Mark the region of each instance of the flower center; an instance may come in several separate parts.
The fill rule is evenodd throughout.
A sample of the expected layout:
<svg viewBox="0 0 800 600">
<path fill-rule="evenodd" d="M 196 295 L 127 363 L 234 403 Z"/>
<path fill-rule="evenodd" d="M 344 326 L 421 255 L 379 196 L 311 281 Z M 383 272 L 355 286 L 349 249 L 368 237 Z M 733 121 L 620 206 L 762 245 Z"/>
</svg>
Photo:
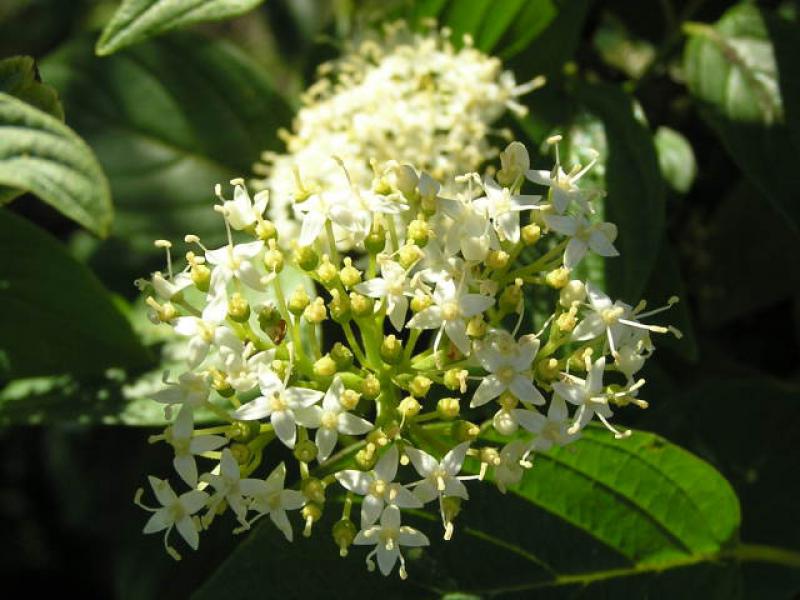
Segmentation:
<svg viewBox="0 0 800 600">
<path fill-rule="evenodd" d="M 603 309 L 600 314 L 601 318 L 606 325 L 611 325 L 615 323 L 622 317 L 624 313 L 624 309 L 622 307 L 614 306 Z"/>
<path fill-rule="evenodd" d="M 272 411 L 282 411 L 287 409 L 288 405 L 279 393 L 276 393 L 271 400 L 271 405 Z"/>
<path fill-rule="evenodd" d="M 381 498 L 386 492 L 388 488 L 387 482 L 383 480 L 375 480 L 370 486 L 369 490 L 371 495 Z"/>
<path fill-rule="evenodd" d="M 442 306 L 442 315 L 444 320 L 450 321 L 456 319 L 460 314 L 460 308 L 456 302 L 448 301 L 450 302 L 445 302 Z"/>
<path fill-rule="evenodd" d="M 500 382 L 507 385 L 514 379 L 515 373 L 514 369 L 510 366 L 506 366 L 498 370 L 496 374 L 497 377 Z"/>
<path fill-rule="evenodd" d="M 333 411 L 325 411 L 321 418 L 321 423 L 322 427 L 329 429 L 336 429 L 338 422 L 338 414 Z"/>
</svg>

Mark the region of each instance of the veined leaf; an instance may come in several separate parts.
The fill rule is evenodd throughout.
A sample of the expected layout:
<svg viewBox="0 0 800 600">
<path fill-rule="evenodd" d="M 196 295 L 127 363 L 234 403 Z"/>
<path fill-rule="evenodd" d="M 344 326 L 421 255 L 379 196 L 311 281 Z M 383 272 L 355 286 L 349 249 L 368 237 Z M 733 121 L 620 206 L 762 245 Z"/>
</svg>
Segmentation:
<svg viewBox="0 0 800 600">
<path fill-rule="evenodd" d="M 90 148 L 68 127 L 52 116 L 10 95 L 0 92 L 0 185 L 31 192 L 70 218 L 101 236 L 108 234 L 113 216 L 113 211 L 107 181 Z"/>
<path fill-rule="evenodd" d="M 9 210 L 0 210 L 0 250 L 7 259 L 0 262 L 0 367 L 3 377 L 12 378 L 68 373 L 73 374 L 101 373 L 109 366 L 140 366 L 148 362 L 148 356 L 124 317 L 113 303 L 109 294 L 86 267 L 74 260 L 54 238 Z"/>
<path fill-rule="evenodd" d="M 90 39 L 77 40 L 49 57 L 41 64 L 45 76 L 59 88 L 70 122 L 96 150 L 111 183 L 118 212 L 115 234 L 131 243 L 136 253 L 152 252 L 152 240 L 160 238 L 182 239 L 189 232 L 215 242 L 225 235 L 221 217 L 212 210 L 214 185 L 238 177 L 247 177 L 262 150 L 278 148 L 277 130 L 290 122 L 291 111 L 273 87 L 269 77 L 260 66 L 229 43 L 183 33 L 159 39 L 101 60 L 93 56 Z"/>
<path fill-rule="evenodd" d="M 52 86 L 42 83 L 34 59 L 29 56 L 17 56 L 9 58 L 0 61 L 0 91 L 15 97 L 63 121 L 64 113 L 56 91 Z"/>
<path fill-rule="evenodd" d="M 682 194 L 687 193 L 693 184 L 697 174 L 697 166 L 695 156 L 691 145 L 684 135 L 668 127 L 662 126 L 655 131 L 654 141 L 658 156 L 659 165 L 663 176 L 672 189 Z"/>
<path fill-rule="evenodd" d="M 96 47 L 97 55 L 108 55 L 125 47 L 174 29 L 197 23 L 220 20 L 240 15 L 251 10 L 265 0 L 124 0 L 104 29 Z"/>
</svg>

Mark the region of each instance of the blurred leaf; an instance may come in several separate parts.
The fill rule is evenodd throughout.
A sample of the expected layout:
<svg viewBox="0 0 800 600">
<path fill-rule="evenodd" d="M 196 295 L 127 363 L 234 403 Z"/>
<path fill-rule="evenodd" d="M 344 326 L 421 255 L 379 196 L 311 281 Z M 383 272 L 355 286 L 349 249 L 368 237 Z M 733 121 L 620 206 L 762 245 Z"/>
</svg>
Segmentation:
<svg viewBox="0 0 800 600">
<path fill-rule="evenodd" d="M 654 141 L 661 173 L 668 184 L 676 191 L 682 194 L 688 193 L 697 175 L 697 166 L 695 156 L 691 145 L 687 138 L 677 131 L 665 126 L 661 126 L 655 132 Z"/>
<path fill-rule="evenodd" d="M 68 127 L 55 118 L 10 95 L 0 92 L 0 184 L 34 194 L 67 216 L 101 236 L 107 235 L 113 218 L 113 212 L 107 181 L 90 148 Z"/>
<path fill-rule="evenodd" d="M 788 72 L 781 74 L 781 86 L 779 86 L 775 55 L 762 14 L 755 5 L 747 3 L 730 8 L 714 26 L 700 23 L 687 24 L 686 30 L 690 37 L 684 53 L 684 68 L 690 91 L 701 102 L 702 114 L 715 131 L 734 160 L 743 171 L 793 224 L 796 229 L 800 226 L 800 204 L 796 200 L 796 191 L 800 182 L 800 173 L 794 164 L 800 140 L 793 141 L 789 130 L 784 123 L 784 104 L 793 106 L 800 101 L 796 79 L 797 57 L 781 59 Z M 794 94 L 782 100 L 781 91 Z"/>
<path fill-rule="evenodd" d="M 605 199 L 605 218 L 619 226 L 619 236 L 614 244 L 622 255 L 605 261 L 609 292 L 629 302 L 635 302 L 640 298 L 658 255 L 664 228 L 664 187 L 651 134 L 647 128 L 636 116 L 633 98 L 617 87 L 609 84 L 596 84 L 576 83 L 575 98 L 603 122 L 608 143 L 608 158 L 606 166 L 607 195 Z"/>
<path fill-rule="evenodd" d="M 0 60 L 0 92 L 13 96 L 63 121 L 64 113 L 56 91 L 52 86 L 42 83 L 34 59 L 28 56 L 18 56 Z"/>
<path fill-rule="evenodd" d="M 277 130 L 290 122 L 291 113 L 260 66 L 229 43 L 182 33 L 150 42 L 105 59 L 96 59 L 88 39 L 77 40 L 46 59 L 41 69 L 61 93 L 68 119 L 96 150 L 109 177 L 118 211 L 116 234 L 130 242 L 135 252 L 152 252 L 152 240 L 160 238 L 182 239 L 186 233 L 194 233 L 214 243 L 225 235 L 220 216 L 211 209 L 214 202 L 213 189 L 216 183 L 248 175 L 261 150 L 278 148 Z"/>
<path fill-rule="evenodd" d="M 106 26 L 96 44 L 96 51 L 99 56 L 109 55 L 123 48 L 174 29 L 198 23 L 225 19 L 243 14 L 261 4 L 264 0 L 124 0 Z"/>
<path fill-rule="evenodd" d="M 143 365 L 149 358 L 123 316 L 114 305 L 110 297 L 88 269 L 71 258 L 56 240 L 24 219 L 7 210 L 0 210 L 0 250 L 8 259 L 0 262 L 0 363 L 4 363 L 3 376 L 9 378 L 69 373 L 75 374 L 98 373 L 111 366 Z"/>
<path fill-rule="evenodd" d="M 348 596 L 379 592 L 382 597 L 441 597 L 447 593 L 474 594 L 485 597 L 552 592 L 564 596 L 577 593 L 632 597 L 670 597 L 680 585 L 693 587 L 703 597 L 733 598 L 737 581 L 724 557 L 736 539 L 739 523 L 738 501 L 725 480 L 707 464 L 654 434 L 637 432 L 628 440 L 615 441 L 606 430 L 588 428 L 583 439 L 568 448 L 538 454 L 519 486 L 503 497 L 485 483 L 470 485 L 470 498 L 459 515 L 453 544 L 440 540 L 438 517 L 413 511 L 406 519 L 427 532 L 433 544 L 418 551 L 407 551 L 409 581 L 366 573 L 361 559 L 366 550 L 353 546 L 346 561 L 339 559 L 334 544 L 300 538 L 289 546 L 268 522 L 257 527 L 193 598 L 201 600 L 225 593 L 248 599 L 264 592 L 259 582 L 269 579 L 271 594 L 296 593 L 299 577 L 304 582 L 303 597 L 318 598 L 334 589 L 345 590 Z M 323 535 L 326 522 L 315 525 L 315 536 Z M 328 512 L 338 514 L 337 508 L 330 506 Z"/>
<path fill-rule="evenodd" d="M 655 57 L 656 52 L 653 44 L 646 40 L 634 37 L 619 18 L 610 13 L 604 13 L 600 24 L 593 37 L 593 43 L 599 54 L 605 63 L 622 72 L 630 78 L 637 79 L 643 74 Z"/>
</svg>

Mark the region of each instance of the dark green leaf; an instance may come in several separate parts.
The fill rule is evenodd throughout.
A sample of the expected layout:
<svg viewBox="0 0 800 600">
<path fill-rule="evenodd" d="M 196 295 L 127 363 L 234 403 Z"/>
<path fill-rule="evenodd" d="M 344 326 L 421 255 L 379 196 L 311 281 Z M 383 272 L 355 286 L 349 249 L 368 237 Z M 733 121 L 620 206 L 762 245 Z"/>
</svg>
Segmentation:
<svg viewBox="0 0 800 600">
<path fill-rule="evenodd" d="M 106 26 L 96 46 L 97 55 L 108 55 L 125 47 L 171 30 L 202 22 L 222 20 L 248 12 L 263 2 L 263 0 L 124 0 Z"/>
<path fill-rule="evenodd" d="M 0 185 L 31 192 L 67 216 L 101 236 L 107 235 L 113 218 L 113 211 L 107 181 L 90 148 L 68 127 L 55 118 L 10 95 L 0 92 Z"/>
<path fill-rule="evenodd" d="M 56 90 L 49 85 L 42 83 L 34 59 L 28 56 L 17 56 L 0 61 L 0 92 L 13 96 L 63 121 L 64 115 Z"/>
<path fill-rule="evenodd" d="M 100 373 L 108 367 L 145 364 L 148 357 L 126 320 L 113 303 L 108 293 L 85 267 L 71 258 L 56 240 L 24 219 L 7 210 L 0 210 L 0 249 L 7 259 L 0 262 L 0 352 L 4 364 L 3 376 L 10 378 L 69 373 L 75 374 Z"/>
<path fill-rule="evenodd" d="M 688 193 L 697 175 L 697 166 L 694 153 L 690 142 L 680 133 L 668 127 L 662 126 L 657 129 L 653 138 L 658 156 L 658 160 L 662 175 L 668 184 L 676 191 L 682 194 Z"/>
<path fill-rule="evenodd" d="M 236 177 L 247 177 L 263 149 L 278 149 L 277 129 L 289 123 L 291 112 L 261 67 L 227 42 L 187 34 L 166 37 L 104 59 L 94 57 L 89 39 L 78 40 L 49 57 L 41 66 L 44 73 L 60 90 L 70 122 L 97 151 L 110 180 L 118 210 L 116 234 L 130 242 L 137 253 L 151 250 L 153 238 L 182 239 L 187 232 L 218 239 L 224 232 L 221 219 L 212 209 L 214 184 Z"/>
<path fill-rule="evenodd" d="M 605 199 L 605 217 L 619 227 L 619 236 L 615 244 L 622 256 L 607 260 L 606 269 L 609 291 L 629 302 L 639 301 L 658 255 L 664 227 L 664 187 L 651 134 L 635 115 L 634 100 L 619 88 L 608 84 L 588 84 L 578 83 L 574 95 L 586 108 L 603 122 L 608 143 L 608 157 L 606 168 L 607 195 Z"/>
</svg>

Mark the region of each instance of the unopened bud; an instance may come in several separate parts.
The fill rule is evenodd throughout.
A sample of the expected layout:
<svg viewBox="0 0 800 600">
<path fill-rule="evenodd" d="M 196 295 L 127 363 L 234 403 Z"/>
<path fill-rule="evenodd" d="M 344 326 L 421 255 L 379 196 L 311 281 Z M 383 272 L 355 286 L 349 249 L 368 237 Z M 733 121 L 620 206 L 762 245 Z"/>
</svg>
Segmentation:
<svg viewBox="0 0 800 600">
<path fill-rule="evenodd" d="M 518 398 L 510 391 L 506 390 L 498 397 L 498 402 L 503 409 L 509 411 L 516 408 L 519 402 Z"/>
<path fill-rule="evenodd" d="M 468 371 L 456 368 L 452 368 L 447 370 L 444 374 L 443 380 L 445 387 L 452 391 L 458 390 L 463 394 L 466 390 L 466 379 L 468 375 Z"/>
<path fill-rule="evenodd" d="M 473 338 L 479 339 L 482 338 L 486 335 L 488 326 L 484 319 L 482 313 L 474 316 L 468 321 L 466 331 L 467 335 Z"/>
<path fill-rule="evenodd" d="M 535 244 L 541 237 L 541 228 L 537 225 L 532 223 L 525 226 L 521 229 L 521 238 L 525 245 L 530 246 Z"/>
<path fill-rule="evenodd" d="M 437 406 L 437 412 L 442 419 L 455 419 L 460 413 L 460 402 L 459 398 L 449 397 L 439 399 Z"/>
<path fill-rule="evenodd" d="M 213 369 L 210 371 L 211 375 L 211 386 L 220 396 L 228 398 L 234 395 L 235 391 L 230 384 L 225 374 L 217 369 Z"/>
<path fill-rule="evenodd" d="M 349 296 L 342 294 L 337 288 L 330 291 L 332 298 L 328 305 L 329 311 L 332 319 L 339 323 L 345 323 L 349 321 L 351 317 L 351 310 Z"/>
<path fill-rule="evenodd" d="M 277 248 L 274 238 L 269 241 L 269 246 L 264 255 L 264 265 L 268 271 L 278 273 L 283 269 L 284 261 L 284 257 L 282 252 Z"/>
<path fill-rule="evenodd" d="M 299 461 L 309 463 L 317 458 L 318 450 L 316 445 L 313 441 L 306 439 L 297 443 L 293 451 L 294 457 Z M 324 501 L 324 494 L 323 499 Z"/>
<path fill-rule="evenodd" d="M 397 256 L 399 264 L 405 269 L 409 269 L 421 259 L 425 256 L 420 247 L 415 244 L 406 244 L 399 249 Z"/>
<path fill-rule="evenodd" d="M 329 354 L 326 354 L 316 361 L 313 366 L 313 372 L 316 377 L 331 377 L 336 374 L 337 370 L 336 364 Z"/>
<path fill-rule="evenodd" d="M 425 292 L 416 291 L 414 295 L 411 300 L 410 304 L 411 310 L 415 313 L 423 311 L 431 306 L 433 301 L 431 296 L 428 294 L 423 293 Z"/>
<path fill-rule="evenodd" d="M 402 353 L 402 342 L 395 335 L 391 334 L 386 336 L 380 346 L 380 356 L 387 364 L 396 364 L 400 360 Z"/>
<path fill-rule="evenodd" d="M 287 309 L 294 315 L 299 317 L 310 304 L 311 300 L 304 286 L 298 285 L 297 287 L 287 300 Z"/>
<path fill-rule="evenodd" d="M 416 416 L 421 410 L 421 404 L 412 396 L 407 396 L 398 404 L 398 412 L 407 418 Z"/>
<path fill-rule="evenodd" d="M 303 318 L 310 323 L 314 324 L 318 324 L 324 321 L 327 317 L 327 311 L 323 299 L 320 297 L 316 297 L 305 309 L 303 313 Z"/>
<path fill-rule="evenodd" d="M 361 396 L 361 394 L 353 390 L 345 389 L 342 394 L 339 400 L 340 404 L 346 411 L 350 411 L 354 410 L 357 406 Z"/>
<path fill-rule="evenodd" d="M 233 321 L 241 323 L 248 321 L 251 312 L 249 304 L 245 298 L 239 292 L 235 292 L 229 297 L 228 308 L 228 315 Z"/>
<path fill-rule="evenodd" d="M 564 267 L 560 267 L 549 272 L 545 276 L 545 282 L 551 287 L 555 289 L 560 289 L 567 285 L 569 281 L 569 270 Z"/>
<path fill-rule="evenodd" d="M 414 219 L 409 224 L 407 228 L 407 239 L 412 242 L 417 246 L 421 248 L 425 246 L 428 242 L 430 237 L 430 228 L 425 220 L 418 219 Z"/>
<path fill-rule="evenodd" d="M 473 423 L 464 420 L 454 421 L 451 427 L 451 435 L 459 442 L 472 441 L 477 438 L 480 433 L 480 427 Z"/>
<path fill-rule="evenodd" d="M 362 272 L 352 266 L 352 260 L 349 256 L 344 259 L 344 265 L 339 274 L 342 284 L 347 287 L 352 287 L 361 282 L 361 278 Z"/>
<path fill-rule="evenodd" d="M 350 302 L 353 315 L 357 318 L 359 318 L 372 315 L 374 311 L 374 301 L 373 299 L 355 292 L 351 292 L 350 295 Z"/>
<path fill-rule="evenodd" d="M 348 549 L 352 544 L 357 534 L 357 528 L 350 519 L 342 518 L 334 524 L 332 531 L 332 535 L 335 543 L 340 550 L 340 557 L 346 557 L 348 553 Z"/>
<path fill-rule="evenodd" d="M 386 245 L 386 232 L 384 227 L 380 224 L 376 222 L 367 236 L 364 241 L 364 246 L 368 253 L 373 254 L 377 254 L 383 251 Z"/>
<path fill-rule="evenodd" d="M 312 477 L 308 477 L 301 482 L 300 489 L 301 493 L 312 503 L 323 504 L 325 501 L 325 486 L 319 479 Z"/>
<path fill-rule="evenodd" d="M 276 240 L 278 235 L 276 227 L 272 221 L 262 219 L 255 225 L 255 233 L 258 238 L 263 241 Z"/>
<path fill-rule="evenodd" d="M 237 442 L 244 443 L 251 441 L 257 437 L 260 432 L 260 423 L 257 421 L 234 421 L 230 426 L 228 433 L 228 437 Z"/>
<path fill-rule="evenodd" d="M 583 302 L 586 296 L 586 291 L 585 284 L 579 280 L 575 279 L 570 281 L 561 288 L 559 295 L 559 302 L 563 308 L 570 308 L 573 304 Z"/>
<path fill-rule="evenodd" d="M 353 364 L 354 356 L 351 350 L 339 342 L 336 342 L 330 351 L 330 355 L 336 364 L 337 370 L 342 371 L 349 369 Z"/>
<path fill-rule="evenodd" d="M 432 380 L 427 377 L 420 375 L 415 375 L 409 384 L 409 390 L 415 397 L 424 398 L 428 393 L 432 384 Z"/>
<path fill-rule="evenodd" d="M 493 269 L 501 269 L 506 267 L 510 259 L 510 255 L 502 250 L 490 250 L 487 255 L 486 260 L 486 265 Z"/>
<path fill-rule="evenodd" d="M 381 388 L 380 382 L 377 377 L 371 373 L 364 378 L 361 387 L 361 393 L 368 399 L 375 399 L 380 394 Z"/>
<path fill-rule="evenodd" d="M 325 285 L 329 287 L 333 285 L 338 275 L 338 272 L 335 266 L 331 263 L 329 258 L 327 255 L 323 255 L 321 262 L 317 268 L 316 272 L 321 282 Z"/>
<path fill-rule="evenodd" d="M 294 254 L 294 258 L 297 265 L 302 269 L 306 271 L 313 271 L 319 264 L 319 256 L 312 246 L 296 247 Z"/>
</svg>

